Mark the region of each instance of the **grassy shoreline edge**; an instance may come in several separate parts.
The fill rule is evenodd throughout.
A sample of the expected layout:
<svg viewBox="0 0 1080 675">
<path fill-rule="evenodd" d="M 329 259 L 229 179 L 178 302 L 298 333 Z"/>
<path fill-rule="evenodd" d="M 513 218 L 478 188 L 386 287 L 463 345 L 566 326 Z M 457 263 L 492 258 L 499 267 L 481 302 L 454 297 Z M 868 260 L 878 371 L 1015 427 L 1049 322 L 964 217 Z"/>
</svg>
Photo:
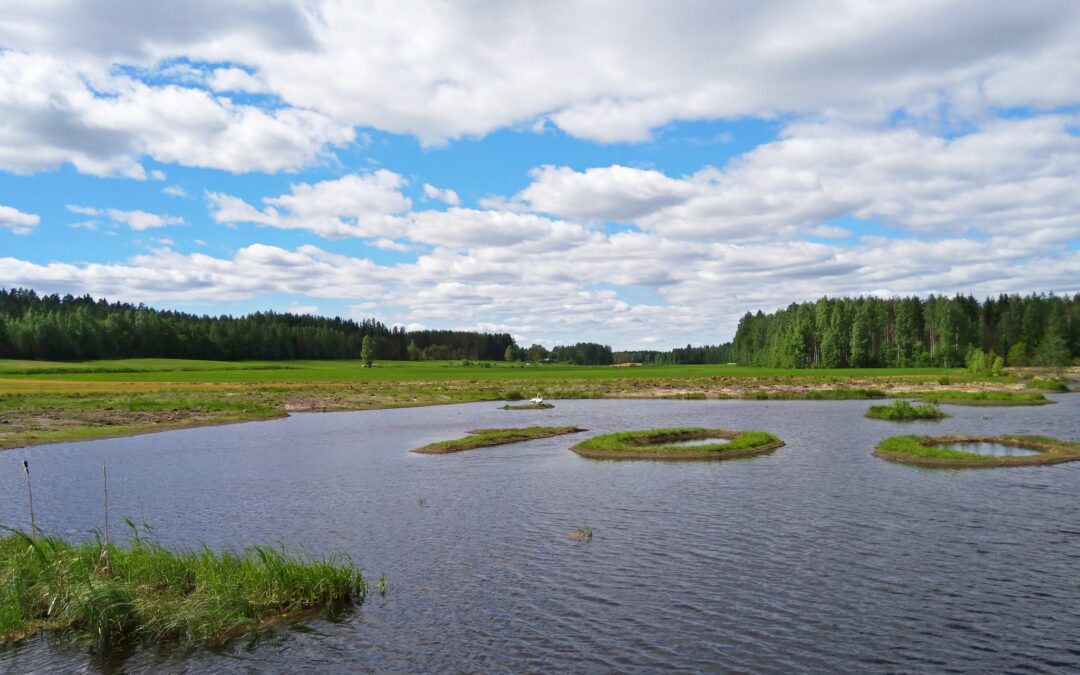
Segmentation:
<svg viewBox="0 0 1080 675">
<path fill-rule="evenodd" d="M 52 363 L 0 362 L 0 450 L 51 443 L 82 441 L 286 417 L 293 412 L 353 411 L 507 400 L 509 394 L 520 390 L 524 381 L 547 397 L 560 399 L 833 400 L 910 396 L 963 405 L 969 399 L 984 399 L 986 404 L 1037 404 L 1053 402 L 1028 389 L 1015 377 L 980 379 L 957 369 L 857 370 L 781 370 L 746 367 L 698 366 L 619 368 L 542 366 L 537 368 L 510 367 L 470 368 L 448 363 L 388 362 L 384 368 L 362 369 L 350 362 L 285 362 L 269 367 L 263 362 L 197 362 L 139 359 L 89 363 L 83 368 L 65 363 L 60 374 Z"/>
</svg>

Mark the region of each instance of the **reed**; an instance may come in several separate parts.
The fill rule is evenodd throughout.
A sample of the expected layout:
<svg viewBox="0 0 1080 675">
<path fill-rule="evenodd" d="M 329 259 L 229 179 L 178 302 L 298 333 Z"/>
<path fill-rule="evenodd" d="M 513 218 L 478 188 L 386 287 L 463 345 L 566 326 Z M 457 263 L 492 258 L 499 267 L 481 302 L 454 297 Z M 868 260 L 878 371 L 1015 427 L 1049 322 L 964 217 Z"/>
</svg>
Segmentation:
<svg viewBox="0 0 1080 675">
<path fill-rule="evenodd" d="M 215 644 L 315 610 L 334 610 L 362 602 L 369 591 L 367 581 L 348 557 L 312 558 L 284 547 L 252 546 L 239 553 L 213 551 L 208 548 L 175 551 L 165 548 L 128 520 L 133 530 L 133 541 L 126 549 L 98 540 L 74 544 L 54 536 L 10 529 L 0 540 L 0 643 L 19 639 L 42 630 L 55 630 L 98 650 L 127 643 L 168 641 Z M 102 551 L 107 551 L 108 565 L 102 564 Z"/>
<path fill-rule="evenodd" d="M 872 406 L 865 412 L 865 417 L 876 419 L 892 421 L 939 420 L 950 416 L 945 413 L 934 403 L 923 403 L 915 405 L 904 399 L 899 399 L 888 405 L 882 406 Z"/>
</svg>

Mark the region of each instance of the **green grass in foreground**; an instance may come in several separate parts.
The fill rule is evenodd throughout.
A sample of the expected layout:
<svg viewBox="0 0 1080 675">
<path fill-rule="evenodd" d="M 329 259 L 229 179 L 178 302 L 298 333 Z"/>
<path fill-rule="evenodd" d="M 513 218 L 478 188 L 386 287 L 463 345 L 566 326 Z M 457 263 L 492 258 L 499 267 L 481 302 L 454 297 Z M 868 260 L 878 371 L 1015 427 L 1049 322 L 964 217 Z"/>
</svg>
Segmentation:
<svg viewBox="0 0 1080 675">
<path fill-rule="evenodd" d="M 413 450 L 413 452 L 425 454 L 446 454 L 479 448 L 520 442 L 530 440 L 586 431 L 573 426 L 545 427 L 536 426 L 534 427 L 495 429 L 473 429 L 467 437 L 433 443 Z"/>
<path fill-rule="evenodd" d="M 576 445 L 571 449 L 585 457 L 604 459 L 725 459 L 750 456 L 774 450 L 784 443 L 774 435 L 761 431 L 734 431 L 693 427 L 689 428 L 661 428 L 648 430 L 620 432 L 593 437 Z M 688 446 L 678 444 L 685 441 L 702 440 L 711 438 L 722 439 L 727 442 L 722 442 Z"/>
<path fill-rule="evenodd" d="M 1080 442 L 1064 440 L 1043 436 L 1006 435 L 998 436 L 940 436 L 936 437 L 907 435 L 888 438 L 880 442 L 874 452 L 875 456 L 892 461 L 930 467 L 963 468 L 1006 466 L 1024 466 L 1057 463 L 1080 460 Z M 941 446 L 964 443 L 995 443 L 1039 451 L 1038 455 L 1020 456 L 995 456 L 963 451 Z"/>
<path fill-rule="evenodd" d="M 101 542 L 70 544 L 57 537 L 13 531 L 0 538 L 0 643 L 21 638 L 42 630 L 57 630 L 100 650 L 125 643 L 170 641 L 214 644 L 311 611 L 341 608 L 362 602 L 368 592 L 368 583 L 348 558 L 310 559 L 284 548 L 253 546 L 240 553 L 216 553 L 206 548 L 196 551 L 172 551 L 140 536 L 126 549 L 110 544 L 106 561 Z"/>
<path fill-rule="evenodd" d="M 1053 402 L 1041 394 L 1032 392 L 1000 391 L 981 391 L 977 392 L 955 391 L 935 391 L 900 395 L 921 399 L 934 404 L 943 403 L 957 405 L 982 406 L 1015 406 L 1048 404 Z"/>
<path fill-rule="evenodd" d="M 949 416 L 933 403 L 925 403 L 914 405 L 903 399 L 899 399 L 888 405 L 882 406 L 871 406 L 864 415 L 869 418 L 893 421 L 938 420 Z"/>
</svg>

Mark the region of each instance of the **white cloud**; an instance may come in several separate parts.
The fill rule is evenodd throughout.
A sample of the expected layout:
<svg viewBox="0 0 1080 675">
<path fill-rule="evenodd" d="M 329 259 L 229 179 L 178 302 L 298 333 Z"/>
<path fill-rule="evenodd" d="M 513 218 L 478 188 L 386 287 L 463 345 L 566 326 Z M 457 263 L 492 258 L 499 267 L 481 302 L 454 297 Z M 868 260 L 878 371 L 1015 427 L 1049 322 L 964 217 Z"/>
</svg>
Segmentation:
<svg viewBox="0 0 1080 675">
<path fill-rule="evenodd" d="M 247 71 L 239 68 L 215 68 L 207 79 L 207 83 L 213 90 L 221 92 L 228 92 L 263 93 L 268 91 L 265 83 Z"/>
<path fill-rule="evenodd" d="M 288 107 L 268 110 L 237 104 L 199 89 L 173 85 L 151 86 L 129 77 L 56 60 L 51 57 L 0 50 L 0 118 L 7 123 L 0 125 L 0 169 L 23 174 L 52 169 L 69 162 L 80 172 L 96 175 L 120 175 L 143 180 L 149 175 L 140 162 L 145 156 L 161 162 L 239 172 L 296 170 L 317 160 L 326 147 L 346 143 L 354 139 L 353 129 L 336 124 L 320 113 Z M 150 172 L 149 176 L 165 178 L 163 174 Z"/>
<path fill-rule="evenodd" d="M 460 199 L 457 193 L 451 189 L 441 189 L 426 183 L 423 186 L 424 193 L 426 198 L 441 201 L 451 206 L 460 206 Z"/>
<path fill-rule="evenodd" d="M 140 210 L 103 209 L 69 204 L 66 210 L 80 215 L 97 216 L 107 216 L 114 224 L 125 225 L 131 229 L 137 231 L 159 228 L 171 225 L 180 225 L 186 223 L 182 217 L 156 214 Z M 73 227 L 85 227 L 89 229 L 95 229 L 96 221 L 74 224 Z M 89 225 L 93 223 L 93 228 Z"/>
<path fill-rule="evenodd" d="M 91 8 L 71 0 L 6 7 L 0 42 L 11 49 L 105 70 L 109 64 L 165 65 L 179 86 L 203 76 L 204 64 L 230 64 L 213 68 L 207 80 L 214 90 L 269 93 L 290 106 L 284 119 L 271 111 L 260 111 L 269 119 L 251 120 L 223 101 L 218 115 L 237 118 L 230 124 L 270 136 L 293 150 L 284 167 L 266 168 L 267 152 L 246 161 L 228 152 L 214 152 L 212 161 L 189 144 L 174 160 L 244 170 L 244 164 L 261 162 L 259 170 L 279 170 L 309 161 L 319 147 L 342 140 L 341 132 L 293 117 L 307 110 L 344 126 L 362 126 L 415 135 L 429 145 L 507 127 L 542 129 L 546 120 L 573 135 L 602 142 L 643 141 L 655 128 L 677 120 L 844 113 L 884 119 L 896 109 L 934 118 L 943 110 L 975 120 L 997 106 L 1052 108 L 1080 103 L 1080 6 L 1069 0 L 1045 0 L 1036 11 L 1016 12 L 1015 3 L 1002 0 L 896 3 L 810 1 L 794 5 L 772 1 L 745 3 L 633 4 L 608 0 L 586 3 L 357 3 L 346 0 L 258 3 L 201 0 L 180 10 L 166 4 L 133 11 L 121 0 L 100 0 Z M 128 151 L 75 157 L 96 171 L 131 171 Z M 162 117 L 152 98 L 182 96 L 141 92 L 132 103 Z M 187 102 L 178 113 L 159 122 L 179 122 L 204 103 Z M 138 126 L 127 143 L 155 147 L 162 139 L 139 143 L 150 130 Z M 57 153 L 66 158 L 86 149 L 58 144 Z M 54 98 L 68 86 L 41 90 Z M 67 133 L 48 138 L 73 143 Z M 233 133 L 214 136 L 221 143 Z"/>
<path fill-rule="evenodd" d="M 236 197 L 220 193 L 207 192 L 214 221 L 225 224 L 250 223 L 282 229 L 306 229 L 325 237 L 361 237 L 382 235 L 367 222 L 407 210 L 412 202 L 399 191 L 405 184 L 404 177 L 386 170 L 379 170 L 368 174 L 350 174 L 339 179 L 323 181 L 315 184 L 300 183 L 291 185 L 289 194 L 262 199 L 265 207 L 261 210 Z"/>
<path fill-rule="evenodd" d="M 685 201 L 699 191 L 691 182 L 672 179 L 660 172 L 614 165 L 609 167 L 589 169 L 581 173 L 567 167 L 544 166 L 531 171 L 533 182 L 517 196 L 517 200 L 527 203 L 533 210 L 574 218 L 590 220 L 610 220 L 627 221 Z"/>
<path fill-rule="evenodd" d="M 0 228 L 9 230 L 16 235 L 26 235 L 31 233 L 40 223 L 40 215 L 25 213 L 13 207 L 0 205 Z"/>
<path fill-rule="evenodd" d="M 284 311 L 284 312 L 296 315 L 319 315 L 320 312 L 318 307 L 314 305 L 307 305 L 295 302 L 292 302 Z"/>
<path fill-rule="evenodd" d="M 182 186 L 176 185 L 168 186 L 162 189 L 162 193 L 173 197 L 182 198 L 187 198 L 189 195 Z"/>
<path fill-rule="evenodd" d="M 533 182 L 513 199 L 536 211 L 574 218 L 623 221 L 674 239 L 717 241 L 752 241 L 809 236 L 845 239 L 851 232 L 828 222 L 845 217 L 878 222 L 908 231 L 935 234 L 987 233 L 1037 231 L 1060 243 L 1076 238 L 1080 230 L 1080 191 L 1073 189 L 1080 174 L 1080 136 L 1072 131 L 1080 118 L 1066 115 L 1047 115 L 1034 118 L 992 121 L 966 135 L 948 140 L 914 128 L 861 127 L 834 123 L 792 123 L 775 142 L 762 144 L 720 169 L 708 168 L 684 178 L 671 178 L 655 171 L 616 166 L 579 171 L 545 166 L 533 172 Z"/>
</svg>

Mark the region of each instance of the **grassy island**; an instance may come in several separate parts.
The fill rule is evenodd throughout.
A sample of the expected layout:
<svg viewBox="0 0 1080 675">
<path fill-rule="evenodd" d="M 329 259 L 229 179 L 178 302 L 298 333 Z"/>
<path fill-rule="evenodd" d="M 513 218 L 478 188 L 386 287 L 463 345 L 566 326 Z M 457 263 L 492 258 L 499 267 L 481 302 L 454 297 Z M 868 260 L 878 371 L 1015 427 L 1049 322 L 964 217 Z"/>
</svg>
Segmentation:
<svg viewBox="0 0 1080 675">
<path fill-rule="evenodd" d="M 1025 388 L 1043 391 L 1047 391 L 1057 393 L 1069 393 L 1070 389 L 1065 381 L 1058 379 L 1044 379 L 1035 377 L 1025 383 Z"/>
<path fill-rule="evenodd" d="M 586 430 L 571 426 L 547 427 L 535 426 L 522 428 L 476 429 L 469 431 L 467 437 L 433 443 L 413 450 L 412 452 L 427 454 L 445 454 L 478 448 L 494 446 L 581 432 Z"/>
<path fill-rule="evenodd" d="M 572 450 L 585 457 L 599 459 L 705 460 L 721 460 L 753 456 L 770 452 L 784 445 L 783 441 L 771 434 L 760 431 L 732 431 L 720 429 L 696 428 L 662 428 L 649 430 L 621 432 L 594 437 L 573 446 Z M 685 444 L 691 441 L 703 441 L 709 439 L 718 439 L 717 443 Z"/>
<path fill-rule="evenodd" d="M 122 644 L 174 642 L 214 644 L 319 610 L 339 609 L 362 602 L 368 591 L 368 582 L 347 558 L 310 559 L 283 548 L 256 546 L 239 553 L 217 553 L 205 548 L 195 551 L 171 551 L 141 536 L 126 548 L 94 542 L 72 544 L 56 537 L 9 530 L 0 540 L 0 644 L 52 629 L 93 648 L 104 649 Z"/>
<path fill-rule="evenodd" d="M 1063 440 L 1042 436 L 1005 435 L 994 436 L 955 435 L 934 437 L 924 436 L 898 436 L 885 439 L 875 448 L 874 455 L 887 460 L 927 467 L 971 468 L 1052 464 L 1080 460 L 1080 442 Z M 962 444 L 967 443 L 994 443 L 1037 451 L 1039 454 L 1024 456 L 995 456 L 942 447 L 948 444 Z"/>
<path fill-rule="evenodd" d="M 979 406 L 993 407 L 998 406 L 1028 406 L 1049 404 L 1053 402 L 1040 393 L 1016 391 L 936 391 L 910 394 L 911 397 L 918 398 L 930 403 L 938 404 L 942 403 L 954 405 Z"/>
<path fill-rule="evenodd" d="M 932 403 L 925 403 L 914 405 L 903 399 L 899 399 L 888 405 L 882 406 L 872 406 L 865 412 L 865 417 L 882 420 L 895 421 L 940 420 L 949 416 Z"/>
<path fill-rule="evenodd" d="M 499 407 L 503 410 L 530 410 L 551 409 L 555 407 L 553 404 L 547 403 L 527 403 L 525 404 L 521 404 L 513 405 L 509 404 Z"/>
</svg>

